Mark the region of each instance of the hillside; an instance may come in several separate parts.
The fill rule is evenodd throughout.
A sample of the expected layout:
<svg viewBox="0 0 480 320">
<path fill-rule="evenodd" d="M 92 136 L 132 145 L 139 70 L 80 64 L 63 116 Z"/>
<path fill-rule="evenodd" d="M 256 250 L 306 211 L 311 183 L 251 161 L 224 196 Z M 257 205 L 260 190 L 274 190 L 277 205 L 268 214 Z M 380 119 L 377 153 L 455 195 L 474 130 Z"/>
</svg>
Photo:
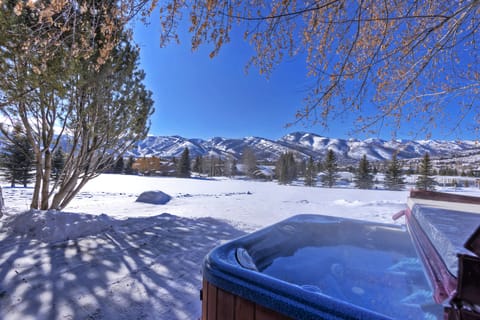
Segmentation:
<svg viewBox="0 0 480 320">
<path fill-rule="evenodd" d="M 301 157 L 306 158 L 312 156 L 316 160 L 323 159 L 327 151 L 331 149 L 335 152 L 341 162 L 353 162 L 358 160 L 365 154 L 370 161 L 382 161 L 390 159 L 393 153 L 398 152 L 398 159 L 409 159 L 422 157 L 427 151 L 434 158 L 445 158 L 462 157 L 466 159 L 479 159 L 480 149 L 476 141 L 413 140 L 397 140 L 389 141 L 378 139 L 359 140 L 355 139 L 337 139 L 325 137 L 310 133 L 296 132 L 287 135 L 276 141 L 259 137 L 247 137 L 239 139 L 232 139 L 220 137 L 215 137 L 207 140 L 199 139 L 189 139 L 178 136 L 150 136 L 137 144 L 128 155 L 136 157 L 150 156 L 165 157 L 179 157 L 185 148 L 189 148 L 191 157 L 201 156 L 232 157 L 236 159 L 240 159 L 244 149 L 248 147 L 252 149 L 259 160 L 277 160 L 280 155 L 287 151 L 294 151 Z"/>
</svg>

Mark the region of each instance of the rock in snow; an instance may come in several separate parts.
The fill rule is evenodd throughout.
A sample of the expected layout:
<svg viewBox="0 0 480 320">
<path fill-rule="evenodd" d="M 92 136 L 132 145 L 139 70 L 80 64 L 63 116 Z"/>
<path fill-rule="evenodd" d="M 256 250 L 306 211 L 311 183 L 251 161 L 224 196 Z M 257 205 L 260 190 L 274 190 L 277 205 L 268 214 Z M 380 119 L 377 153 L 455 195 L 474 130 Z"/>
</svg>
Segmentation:
<svg viewBox="0 0 480 320">
<path fill-rule="evenodd" d="M 161 191 L 147 191 L 142 193 L 141 193 L 139 197 L 137 198 L 136 202 L 140 202 L 154 204 L 160 204 L 162 205 L 167 203 L 171 200 L 171 196 Z"/>
</svg>

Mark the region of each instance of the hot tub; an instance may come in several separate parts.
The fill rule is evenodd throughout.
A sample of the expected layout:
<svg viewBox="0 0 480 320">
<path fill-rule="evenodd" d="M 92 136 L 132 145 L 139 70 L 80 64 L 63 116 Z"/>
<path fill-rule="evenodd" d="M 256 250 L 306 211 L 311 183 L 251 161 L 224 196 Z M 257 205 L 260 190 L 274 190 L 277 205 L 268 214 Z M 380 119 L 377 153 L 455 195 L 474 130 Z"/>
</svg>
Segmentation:
<svg viewBox="0 0 480 320">
<path fill-rule="evenodd" d="M 206 257 L 204 266 L 203 307 L 202 320 L 214 320 L 307 319 L 443 319 L 443 307 L 434 301 L 431 287 L 408 233 L 405 227 L 318 215 L 299 215 L 218 247 Z"/>
</svg>

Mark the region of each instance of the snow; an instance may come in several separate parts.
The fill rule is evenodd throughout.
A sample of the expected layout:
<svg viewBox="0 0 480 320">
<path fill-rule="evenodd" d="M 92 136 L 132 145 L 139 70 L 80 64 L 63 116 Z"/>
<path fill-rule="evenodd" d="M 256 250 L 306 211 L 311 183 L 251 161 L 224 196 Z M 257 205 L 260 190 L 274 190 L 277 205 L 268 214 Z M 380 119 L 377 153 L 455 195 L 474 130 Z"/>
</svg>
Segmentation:
<svg viewBox="0 0 480 320">
<path fill-rule="evenodd" d="M 105 174 L 89 182 L 65 212 L 43 211 L 27 211 L 32 188 L 3 188 L 7 211 L 0 221 L 0 319 L 199 319 L 201 311 L 199 296 L 202 278 L 202 260 L 209 251 L 219 244 L 297 214 L 310 213 L 345 217 L 372 221 L 393 223 L 391 216 L 406 207 L 407 191 L 363 190 L 348 188 L 328 188 L 278 185 L 274 182 L 262 182 L 237 179 L 227 179 L 148 177 Z M 161 190 L 173 198 L 162 206 L 134 202 L 141 193 L 150 190 Z M 479 189 L 456 189 L 466 194 L 480 195 Z"/>
</svg>

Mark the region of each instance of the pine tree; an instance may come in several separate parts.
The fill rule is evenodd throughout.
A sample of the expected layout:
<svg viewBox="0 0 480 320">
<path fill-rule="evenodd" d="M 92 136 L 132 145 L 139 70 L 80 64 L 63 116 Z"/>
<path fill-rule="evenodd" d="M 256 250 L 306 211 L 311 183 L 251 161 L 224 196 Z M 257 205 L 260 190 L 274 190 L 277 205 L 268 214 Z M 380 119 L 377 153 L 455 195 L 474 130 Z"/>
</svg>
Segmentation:
<svg viewBox="0 0 480 320">
<path fill-rule="evenodd" d="M 364 155 L 360 161 L 358 169 L 355 175 L 354 181 L 357 188 L 364 189 L 372 189 L 374 183 L 373 180 L 373 175 L 371 174 L 370 165 L 366 157 L 366 155 Z"/>
<path fill-rule="evenodd" d="M 109 1 L 102 3 L 102 10 L 92 2 L 84 2 L 86 11 L 80 10 L 76 1 L 68 12 L 59 12 L 50 25 L 37 24 L 39 15 L 27 13 L 18 16 L 4 12 L 2 7 L 0 27 L 2 36 L 10 33 L 8 28 L 14 28 L 14 36 L 8 37 L 8 41 L 1 40 L 0 61 L 0 91 L 2 95 L 2 112 L 6 123 L 19 120 L 23 123 L 26 135 L 32 144 L 35 155 L 35 176 L 30 205 L 30 209 L 51 210 L 63 210 L 87 183 L 112 165 L 112 159 L 130 149 L 134 143 L 146 137 L 149 126 L 148 118 L 153 112 L 152 93 L 144 86 L 145 72 L 139 68 L 139 49 L 130 39 L 130 31 L 114 17 L 119 4 Z M 63 139 L 68 139 L 70 156 L 66 160 L 64 174 L 58 183 L 52 183 L 52 161 L 55 150 Z M 41 29 L 46 32 L 63 29 L 64 34 L 56 36 L 66 41 L 55 43 L 39 38 L 37 32 Z M 48 43 L 48 47 L 38 50 L 34 45 L 27 55 L 21 54 L 21 39 L 28 39 L 31 44 Z M 81 52 L 82 41 L 88 40 L 85 44 L 91 46 L 87 54 L 81 57 L 75 52 Z M 106 29 L 115 41 L 108 41 L 108 49 L 101 31 Z M 77 23 L 76 27 L 61 25 L 60 20 Z M 109 26 L 113 23 L 118 26 L 114 33 Z M 10 132 L 0 129 L 5 136 Z"/>
<path fill-rule="evenodd" d="M 189 178 L 190 176 L 190 162 L 189 149 L 185 148 L 178 163 L 177 174 L 178 177 Z"/>
<path fill-rule="evenodd" d="M 322 185 L 331 188 L 334 186 L 339 177 L 338 174 L 338 169 L 337 162 L 335 154 L 333 150 L 329 149 L 324 163 L 322 166 L 324 170 L 323 171 L 324 173 L 321 179 Z"/>
<path fill-rule="evenodd" d="M 287 175 L 288 183 L 290 183 L 297 178 L 298 170 L 297 171 L 297 166 L 293 152 L 288 152 L 286 161 L 287 163 Z"/>
<path fill-rule="evenodd" d="M 195 158 L 193 169 L 192 171 L 200 174 L 201 172 L 202 174 L 202 164 L 203 160 L 201 156 L 200 155 Z"/>
<path fill-rule="evenodd" d="M 422 190 L 427 190 L 431 191 L 435 190 L 435 185 L 436 183 L 433 177 L 433 170 L 429 155 L 430 154 L 426 153 L 425 154 L 421 163 L 420 162 L 419 171 L 419 175 L 417 179 L 416 186 L 417 189 Z"/>
<path fill-rule="evenodd" d="M 1 165 L 3 175 L 7 181 L 9 181 L 12 187 L 15 187 L 16 183 L 21 183 L 25 187 L 31 182 L 34 175 L 32 171 L 35 165 L 33 149 L 20 124 L 14 124 L 13 133 L 10 138 L 5 140 L 5 145 L 1 156 L 0 167 Z"/>
<path fill-rule="evenodd" d="M 310 157 L 306 166 L 305 173 L 305 185 L 308 186 L 315 186 L 316 184 L 316 174 L 317 174 L 315 162 L 314 163 L 313 157 Z"/>
<path fill-rule="evenodd" d="M 233 159 L 231 163 L 231 165 L 230 172 L 232 176 L 236 176 L 238 174 L 237 165 L 237 160 L 235 159 Z"/>
<path fill-rule="evenodd" d="M 59 181 L 63 170 L 65 166 L 65 154 L 60 146 L 54 153 L 53 155 L 52 162 L 52 177 L 56 183 Z"/>
<path fill-rule="evenodd" d="M 320 160 L 317 164 L 317 172 L 323 172 L 324 170 L 324 163 L 321 161 Z"/>
<path fill-rule="evenodd" d="M 297 168 L 297 175 L 301 177 L 301 176 L 305 176 L 306 172 L 307 163 L 305 159 L 301 159 L 298 163 Z"/>
<path fill-rule="evenodd" d="M 113 169 L 113 173 L 120 174 L 124 173 L 124 160 L 122 156 L 120 156 L 115 163 Z"/>
<path fill-rule="evenodd" d="M 130 156 L 127 161 L 124 170 L 125 174 L 129 175 L 134 174 L 133 164 L 135 163 L 135 160 L 133 156 Z"/>
<path fill-rule="evenodd" d="M 389 164 L 387 169 L 385 175 L 384 185 L 386 189 L 391 190 L 401 190 L 404 188 L 405 184 L 402 172 L 396 154 L 393 154 L 392 159 Z"/>
<path fill-rule="evenodd" d="M 293 152 L 289 152 L 282 154 L 277 162 L 276 167 L 277 176 L 279 184 L 288 184 L 297 178 L 297 166 Z"/>
</svg>

